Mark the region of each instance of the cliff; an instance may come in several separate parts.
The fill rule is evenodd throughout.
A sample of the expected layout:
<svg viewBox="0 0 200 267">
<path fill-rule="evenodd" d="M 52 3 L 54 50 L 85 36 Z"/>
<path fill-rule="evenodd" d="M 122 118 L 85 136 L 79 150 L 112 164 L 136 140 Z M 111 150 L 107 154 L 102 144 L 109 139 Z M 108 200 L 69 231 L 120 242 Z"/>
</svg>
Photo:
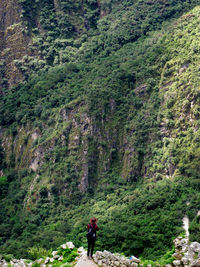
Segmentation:
<svg viewBox="0 0 200 267">
<path fill-rule="evenodd" d="M 24 29 L 21 18 L 22 10 L 17 0 L 13 0 L 5 1 L 1 0 L 0 3 L 0 60 L 1 64 L 0 69 L 0 75 L 1 79 L 0 90 L 10 88 L 16 84 L 23 79 L 23 75 L 16 66 L 15 61 L 21 59 L 26 55 L 31 53 L 29 46 L 31 39 L 25 34 Z"/>
<path fill-rule="evenodd" d="M 180 233 L 182 224 L 181 218 L 187 215 L 191 220 L 190 231 L 191 241 L 199 240 L 198 226 L 199 222 L 199 131 L 199 10 L 196 1 L 180 1 L 167 3 L 163 1 L 46 1 L 25 0 L 16 2 L 1 3 L 1 53 L 2 79 L 4 89 L 0 101 L 0 136 L 1 140 L 0 155 L 1 212 L 2 216 L 1 225 L 2 234 L 0 246 L 4 252 L 27 256 L 25 248 L 39 244 L 42 248 L 49 244 L 55 248 L 64 238 L 75 236 L 75 243 L 84 242 L 85 233 L 83 228 L 90 216 L 98 216 L 103 226 L 99 247 L 116 250 L 122 249 L 127 256 L 134 252 L 140 255 L 154 259 L 172 247 L 172 238 Z"/>
</svg>

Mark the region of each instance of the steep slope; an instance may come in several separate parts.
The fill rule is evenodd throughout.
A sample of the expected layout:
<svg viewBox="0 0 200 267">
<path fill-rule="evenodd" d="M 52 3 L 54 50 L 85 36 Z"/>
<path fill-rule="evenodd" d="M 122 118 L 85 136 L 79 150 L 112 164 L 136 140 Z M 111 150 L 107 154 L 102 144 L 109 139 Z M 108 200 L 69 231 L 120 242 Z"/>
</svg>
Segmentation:
<svg viewBox="0 0 200 267">
<path fill-rule="evenodd" d="M 34 37 L 35 46 L 42 53 L 39 65 L 31 70 L 32 59 L 27 59 L 26 82 L 19 84 L 1 97 L 1 170 L 1 248 L 3 252 L 25 255 L 25 248 L 34 246 L 39 243 L 41 247 L 55 246 L 65 240 L 67 235 L 80 244 L 85 242 L 84 228 L 89 216 L 94 214 L 99 217 L 102 226 L 97 247 L 121 251 L 128 255 L 132 253 L 153 258 L 158 257 L 171 248 L 172 240 L 182 229 L 182 220 L 185 214 L 189 216 L 191 223 L 191 240 L 199 240 L 199 218 L 197 214 L 199 207 L 199 119 L 199 6 L 180 17 L 160 26 L 160 22 L 179 15 L 187 9 L 193 7 L 194 2 L 175 3 L 131 1 L 103 3 L 90 2 L 86 4 L 96 15 L 95 19 L 91 19 L 89 28 L 77 21 L 76 30 L 83 25 L 79 33 L 72 30 L 70 40 L 63 39 L 70 34 L 59 32 L 54 36 L 57 28 L 44 26 L 48 23 L 61 23 L 55 19 L 61 3 L 76 5 L 83 12 L 77 2 L 53 1 L 54 8 L 50 17 L 54 22 L 42 16 L 44 25 L 38 28 L 38 32 Z M 33 22 L 28 26 L 32 37 L 38 24 L 38 9 L 35 5 L 35 13 L 31 13 L 26 7 L 26 1 L 21 1 L 24 11 L 24 21 Z M 67 48 L 65 60 L 59 59 Z M 161 5 L 159 13 L 154 11 Z M 40 63 L 44 66 L 39 73 Z M 47 8 L 48 0 L 42 8 Z M 49 43 L 44 44 L 47 37 Z"/>
<path fill-rule="evenodd" d="M 1 0 L 0 3 L 0 92 L 3 88 L 5 89 L 12 86 L 16 85 L 22 78 L 22 74 L 14 64 L 14 60 L 20 59 L 24 56 L 31 52 L 28 46 L 30 41 L 30 37 L 23 35 L 23 28 L 22 23 L 20 16 L 21 12 L 21 8 L 17 0 L 13 0 L 5 1 Z"/>
</svg>

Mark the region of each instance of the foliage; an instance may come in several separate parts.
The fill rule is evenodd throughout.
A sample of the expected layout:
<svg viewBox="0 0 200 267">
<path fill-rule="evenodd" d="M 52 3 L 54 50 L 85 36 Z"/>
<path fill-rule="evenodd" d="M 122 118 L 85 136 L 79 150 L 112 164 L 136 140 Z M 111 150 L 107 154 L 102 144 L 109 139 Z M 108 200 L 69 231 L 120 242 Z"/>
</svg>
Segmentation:
<svg viewBox="0 0 200 267">
<path fill-rule="evenodd" d="M 190 230 L 191 240 L 200 241 L 198 212 L 200 208 L 199 179 L 199 74 L 199 7 L 191 10 L 199 1 L 139 1 L 102 1 L 103 16 L 96 1 L 85 1 L 82 7 L 79 1 L 60 1 L 60 11 L 53 7 L 53 1 L 20 0 L 23 9 L 24 23 L 27 21 L 34 44 L 40 52 L 42 62 L 33 62 L 33 58 L 25 57 L 21 62 L 16 62 L 26 74 L 26 80 L 0 96 L 0 125 L 6 130 L 2 132 L 2 144 L 6 149 L 0 149 L 0 166 L 4 173 L 0 180 L 1 189 L 0 208 L 0 243 L 1 251 L 7 254 L 13 253 L 16 257 L 28 257 L 36 258 L 47 254 L 50 247 L 54 249 L 67 239 L 75 241 L 77 246 L 87 246 L 85 231 L 89 218 L 95 215 L 99 218 L 100 229 L 95 249 L 105 250 L 138 256 L 163 264 L 172 262 L 172 241 L 182 230 L 182 218 L 187 214 L 191 221 Z M 33 161 L 34 153 L 42 154 L 36 174 L 27 170 Z M 80 183 L 84 169 L 88 170 L 88 186 L 86 192 L 80 191 Z M 77 252 L 62 251 L 66 262 L 73 261 Z M 35 28 L 39 20 L 44 33 Z M 33 143 L 34 134 L 38 136 Z M 27 247 L 31 248 L 28 256 Z M 191 11 L 181 16 L 187 10 Z"/>
<path fill-rule="evenodd" d="M 33 247 L 28 249 L 28 253 L 30 257 L 30 259 L 34 260 L 38 259 L 42 257 L 46 257 L 51 256 L 52 250 L 48 250 L 48 252 L 46 249 L 39 247 Z"/>
</svg>

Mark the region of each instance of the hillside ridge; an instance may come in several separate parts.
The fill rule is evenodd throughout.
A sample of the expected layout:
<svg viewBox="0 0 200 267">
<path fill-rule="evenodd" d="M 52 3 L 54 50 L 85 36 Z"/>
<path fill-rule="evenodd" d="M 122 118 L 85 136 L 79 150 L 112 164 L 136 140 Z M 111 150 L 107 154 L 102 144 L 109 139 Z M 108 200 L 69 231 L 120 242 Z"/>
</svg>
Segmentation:
<svg viewBox="0 0 200 267">
<path fill-rule="evenodd" d="M 4 255 L 12 254 L 16 257 L 27 257 L 27 248 L 38 246 L 42 249 L 55 248 L 67 239 L 74 240 L 76 247 L 86 246 L 84 227 L 87 223 L 89 217 L 96 216 L 103 226 L 97 246 L 100 251 L 104 249 L 115 252 L 123 251 L 125 255 L 135 254 L 141 257 L 156 260 L 172 249 L 174 238 L 182 233 L 182 217 L 189 218 L 190 241 L 200 242 L 199 225 L 200 196 L 199 165 L 200 148 L 199 143 L 199 118 L 200 114 L 199 105 L 200 80 L 199 73 L 199 52 L 200 8 L 198 1 L 133 1 L 129 0 L 119 1 L 78 1 L 24 0 L 3 2 L 0 0 L 1 9 L 0 13 L 1 21 L 5 16 L 6 24 L 1 23 L 1 65 L 2 88 L 0 99 L 0 247 Z M 6 43 L 13 36 L 12 42 Z"/>
</svg>

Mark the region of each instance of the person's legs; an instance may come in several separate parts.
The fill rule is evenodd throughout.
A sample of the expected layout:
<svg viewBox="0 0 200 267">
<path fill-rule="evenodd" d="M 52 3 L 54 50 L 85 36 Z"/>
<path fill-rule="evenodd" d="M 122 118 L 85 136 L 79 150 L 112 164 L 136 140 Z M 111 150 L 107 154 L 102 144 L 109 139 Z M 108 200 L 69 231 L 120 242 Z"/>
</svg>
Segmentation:
<svg viewBox="0 0 200 267">
<path fill-rule="evenodd" d="M 92 240 L 88 239 L 88 245 L 87 256 L 89 257 L 90 250 L 91 246 L 91 241 Z"/>
<path fill-rule="evenodd" d="M 91 252 L 90 256 L 92 257 L 94 250 L 95 243 L 95 239 L 93 240 L 91 240 Z"/>
</svg>

